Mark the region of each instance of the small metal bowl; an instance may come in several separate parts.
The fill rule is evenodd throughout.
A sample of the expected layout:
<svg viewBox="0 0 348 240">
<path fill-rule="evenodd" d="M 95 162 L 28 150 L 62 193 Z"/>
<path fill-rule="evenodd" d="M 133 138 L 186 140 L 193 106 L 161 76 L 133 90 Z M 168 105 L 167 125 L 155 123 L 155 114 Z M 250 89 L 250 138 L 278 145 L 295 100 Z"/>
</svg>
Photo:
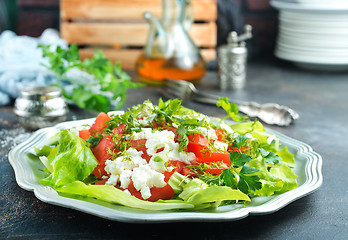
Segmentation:
<svg viewBox="0 0 348 240">
<path fill-rule="evenodd" d="M 14 112 L 16 115 L 20 124 L 25 128 L 30 131 L 36 130 L 42 128 L 52 126 L 65 120 L 68 112 L 68 108 L 66 103 L 62 95 L 61 89 L 57 87 L 53 87 L 31 87 L 25 88 L 21 90 L 20 95 L 16 100 L 14 106 Z"/>
</svg>

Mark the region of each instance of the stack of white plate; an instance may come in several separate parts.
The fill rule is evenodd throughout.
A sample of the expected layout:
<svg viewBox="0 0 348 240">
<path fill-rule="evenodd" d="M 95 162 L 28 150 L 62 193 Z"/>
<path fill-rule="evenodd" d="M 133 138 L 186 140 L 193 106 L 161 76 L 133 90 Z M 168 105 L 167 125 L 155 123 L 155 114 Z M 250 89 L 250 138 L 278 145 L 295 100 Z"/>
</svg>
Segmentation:
<svg viewBox="0 0 348 240">
<path fill-rule="evenodd" d="M 348 0 L 272 0 L 271 5 L 279 10 L 279 30 L 275 54 L 279 58 L 292 61 L 302 67 L 314 69 L 329 70 L 337 70 L 348 69 Z"/>
</svg>

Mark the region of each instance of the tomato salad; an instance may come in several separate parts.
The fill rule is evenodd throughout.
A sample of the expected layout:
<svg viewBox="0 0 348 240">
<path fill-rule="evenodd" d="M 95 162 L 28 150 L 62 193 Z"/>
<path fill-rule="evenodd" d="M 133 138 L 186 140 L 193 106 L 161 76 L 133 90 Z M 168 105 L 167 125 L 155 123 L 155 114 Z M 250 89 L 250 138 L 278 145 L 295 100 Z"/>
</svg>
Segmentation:
<svg viewBox="0 0 348 240">
<path fill-rule="evenodd" d="M 294 164 L 294 157 L 285 147 L 281 148 L 275 136 L 267 133 L 259 121 L 245 121 L 233 124 L 222 119 L 212 118 L 182 106 L 180 100 L 170 100 L 164 103 L 160 98 L 158 106 L 146 101 L 125 112 L 100 113 L 92 125 L 83 127 L 77 130 L 62 130 L 56 137 L 56 143 L 37 150 L 37 154 L 46 167 L 48 177 L 42 180 L 43 184 L 54 187 L 58 192 L 82 195 L 120 204 L 128 205 L 96 193 L 100 191 L 112 191 L 116 198 L 134 197 L 142 201 L 155 202 L 161 204 L 180 204 L 172 208 L 202 208 L 249 201 L 254 196 L 268 196 L 291 190 L 297 186 L 296 176 L 292 171 Z M 220 104 L 234 120 L 242 119 L 233 106 L 224 99 L 220 99 Z M 65 168 L 53 165 L 60 161 L 67 161 L 63 165 L 68 166 L 76 157 L 76 162 L 70 165 L 79 166 L 71 169 L 68 177 L 63 173 Z M 72 143 L 69 147 L 62 147 L 65 141 Z M 68 155 L 70 160 L 61 160 Z M 131 207 L 148 208 L 139 205 Z M 77 151 L 71 149 L 82 149 Z"/>
</svg>

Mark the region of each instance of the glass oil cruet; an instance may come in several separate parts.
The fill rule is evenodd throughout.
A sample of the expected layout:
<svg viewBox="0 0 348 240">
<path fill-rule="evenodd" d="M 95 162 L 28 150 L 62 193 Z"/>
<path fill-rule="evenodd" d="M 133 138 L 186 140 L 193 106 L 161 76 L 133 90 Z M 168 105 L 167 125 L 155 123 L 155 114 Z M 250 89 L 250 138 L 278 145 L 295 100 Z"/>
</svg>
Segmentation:
<svg viewBox="0 0 348 240">
<path fill-rule="evenodd" d="M 147 42 L 143 52 L 139 57 L 136 64 L 136 69 L 142 81 L 148 82 L 154 84 L 161 84 L 162 80 L 166 78 L 184 80 L 193 82 L 197 82 L 206 73 L 205 63 L 197 47 L 189 36 L 187 32 L 191 26 L 192 22 L 192 8 L 189 0 L 162 0 L 162 16 L 160 21 L 151 12 L 145 12 L 144 16 L 149 25 L 149 32 Z"/>
</svg>

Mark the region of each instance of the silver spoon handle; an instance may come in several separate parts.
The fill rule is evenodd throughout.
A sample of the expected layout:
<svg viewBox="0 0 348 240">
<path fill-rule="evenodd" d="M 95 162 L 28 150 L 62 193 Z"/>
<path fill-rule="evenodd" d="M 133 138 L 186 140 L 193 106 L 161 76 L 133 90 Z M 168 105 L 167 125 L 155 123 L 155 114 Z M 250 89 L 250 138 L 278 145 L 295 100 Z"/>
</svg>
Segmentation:
<svg viewBox="0 0 348 240">
<path fill-rule="evenodd" d="M 238 105 L 238 109 L 243 113 L 251 117 L 256 117 L 266 123 L 271 125 L 286 126 L 290 125 L 293 121 L 299 118 L 299 114 L 292 109 L 288 107 L 273 103 L 267 103 L 261 104 L 254 102 L 249 102 L 248 104 Z"/>
<path fill-rule="evenodd" d="M 273 103 L 268 103 L 262 104 L 254 102 L 248 102 L 229 99 L 229 102 L 237 104 L 239 111 L 247 115 L 252 118 L 257 118 L 266 123 L 271 125 L 286 126 L 290 125 L 293 121 L 299 118 L 299 114 L 292 109 L 288 107 Z M 193 96 L 193 100 L 203 103 L 215 105 L 220 97 L 204 93 L 196 92 Z"/>
</svg>

